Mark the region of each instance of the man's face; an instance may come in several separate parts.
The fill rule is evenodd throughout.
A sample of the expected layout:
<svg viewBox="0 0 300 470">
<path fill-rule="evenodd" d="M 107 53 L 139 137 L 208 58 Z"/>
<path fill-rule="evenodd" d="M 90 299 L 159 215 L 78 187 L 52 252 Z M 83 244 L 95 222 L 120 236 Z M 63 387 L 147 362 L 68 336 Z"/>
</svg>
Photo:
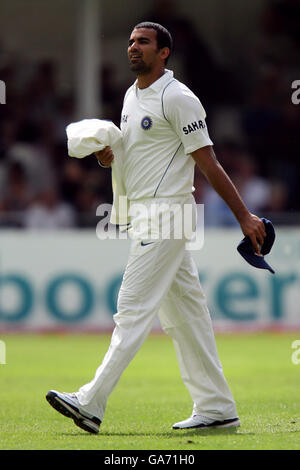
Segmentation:
<svg viewBox="0 0 300 470">
<path fill-rule="evenodd" d="M 143 74 L 149 72 L 154 68 L 152 67 L 158 63 L 156 62 L 161 60 L 157 46 L 156 31 L 153 29 L 143 28 L 133 30 L 129 39 L 128 46 L 128 54 L 130 69 L 137 74 Z"/>
</svg>

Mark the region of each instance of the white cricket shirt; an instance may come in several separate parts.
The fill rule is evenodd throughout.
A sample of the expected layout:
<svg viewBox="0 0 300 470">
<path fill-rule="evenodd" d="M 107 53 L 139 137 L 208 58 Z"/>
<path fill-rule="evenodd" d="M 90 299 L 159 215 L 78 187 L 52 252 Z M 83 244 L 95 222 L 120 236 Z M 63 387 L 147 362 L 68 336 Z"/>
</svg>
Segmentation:
<svg viewBox="0 0 300 470">
<path fill-rule="evenodd" d="M 127 91 L 125 95 L 121 119 L 121 129 L 123 137 L 124 150 L 123 173 L 124 182 L 128 199 L 133 200 L 149 197 L 171 197 L 189 194 L 193 191 L 194 169 L 195 163 L 190 153 L 202 147 L 213 144 L 209 136 L 205 121 L 206 113 L 200 101 L 190 89 L 173 77 L 173 71 L 166 70 L 165 74 L 145 89 L 139 89 L 136 81 Z"/>
</svg>

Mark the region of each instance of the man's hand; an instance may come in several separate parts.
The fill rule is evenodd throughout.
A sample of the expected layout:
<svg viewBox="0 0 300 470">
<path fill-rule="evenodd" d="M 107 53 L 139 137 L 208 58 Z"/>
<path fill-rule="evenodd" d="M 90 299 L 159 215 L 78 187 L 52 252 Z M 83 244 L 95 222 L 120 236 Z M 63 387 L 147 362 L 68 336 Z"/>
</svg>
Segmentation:
<svg viewBox="0 0 300 470">
<path fill-rule="evenodd" d="M 251 241 L 254 248 L 255 253 L 259 255 L 261 254 L 261 247 L 264 242 L 264 238 L 266 237 L 266 233 L 264 224 L 260 218 L 253 214 L 248 213 L 243 219 L 239 220 L 242 231 L 244 235 L 249 237 Z"/>
<path fill-rule="evenodd" d="M 96 156 L 98 160 L 101 164 L 102 165 L 106 167 L 110 167 L 112 162 L 114 158 L 114 156 L 110 147 L 108 146 L 103 149 L 103 150 L 96 152 L 95 151 L 95 156 Z"/>
</svg>

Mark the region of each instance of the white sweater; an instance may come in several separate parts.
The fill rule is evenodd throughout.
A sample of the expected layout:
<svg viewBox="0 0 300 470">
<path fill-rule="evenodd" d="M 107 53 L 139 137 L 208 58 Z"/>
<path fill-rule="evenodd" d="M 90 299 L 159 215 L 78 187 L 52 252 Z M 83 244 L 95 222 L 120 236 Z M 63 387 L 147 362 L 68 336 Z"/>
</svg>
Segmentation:
<svg viewBox="0 0 300 470">
<path fill-rule="evenodd" d="M 119 128 L 111 121 L 95 119 L 85 119 L 81 121 L 69 124 L 66 129 L 67 137 L 68 153 L 70 157 L 83 158 L 96 152 L 102 150 L 107 146 L 110 146 L 114 155 L 114 159 L 111 165 L 111 169 L 113 196 L 113 205 L 110 220 L 112 224 L 119 224 L 121 225 L 129 223 L 128 212 L 128 203 L 122 173 L 123 154 L 124 156 L 122 134 Z"/>
</svg>

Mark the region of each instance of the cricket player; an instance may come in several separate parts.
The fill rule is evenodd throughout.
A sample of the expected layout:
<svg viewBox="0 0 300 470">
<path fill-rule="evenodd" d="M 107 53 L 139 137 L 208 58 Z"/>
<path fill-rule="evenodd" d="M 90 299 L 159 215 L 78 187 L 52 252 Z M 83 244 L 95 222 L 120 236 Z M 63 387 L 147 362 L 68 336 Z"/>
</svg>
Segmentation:
<svg viewBox="0 0 300 470">
<path fill-rule="evenodd" d="M 133 358 L 150 332 L 158 312 L 163 329 L 173 340 L 183 381 L 191 395 L 193 407 L 191 416 L 173 425 L 173 429 L 205 428 L 210 427 L 236 427 L 240 425 L 235 403 L 223 373 L 217 352 L 211 320 L 194 261 L 186 248 L 187 236 L 174 237 L 174 224 L 168 224 L 168 228 L 161 226 L 164 222 L 154 222 L 155 235 L 149 239 L 149 225 L 154 223 L 151 219 L 152 208 L 163 203 L 165 208 L 172 207 L 182 208 L 187 204 L 195 206 L 193 195 L 194 165 L 198 166 L 211 185 L 229 206 L 239 223 L 243 234 L 251 239 L 255 251 L 258 255 L 266 235 L 263 221 L 249 212 L 232 182 L 216 158 L 205 120 L 205 112 L 199 100 L 189 88 L 174 78 L 172 71 L 165 68 L 172 49 L 172 39 L 168 31 L 160 24 L 145 22 L 134 27 L 128 42 L 128 55 L 130 67 L 136 76 L 136 82 L 126 91 L 121 118 L 121 125 L 124 147 L 123 178 L 132 213 L 132 239 L 129 257 L 118 298 L 118 311 L 114 316 L 115 326 L 109 348 L 93 379 L 74 393 L 63 393 L 52 390 L 45 397 L 55 409 L 64 415 L 72 418 L 77 426 L 91 433 L 97 433 L 104 416 L 107 400 L 120 378 L 122 373 Z M 101 165 L 107 167 L 112 164 L 114 156 L 109 146 L 96 154 Z M 134 209 L 140 204 L 146 209 L 142 214 Z M 165 236 L 156 236 L 161 231 Z"/>
</svg>

